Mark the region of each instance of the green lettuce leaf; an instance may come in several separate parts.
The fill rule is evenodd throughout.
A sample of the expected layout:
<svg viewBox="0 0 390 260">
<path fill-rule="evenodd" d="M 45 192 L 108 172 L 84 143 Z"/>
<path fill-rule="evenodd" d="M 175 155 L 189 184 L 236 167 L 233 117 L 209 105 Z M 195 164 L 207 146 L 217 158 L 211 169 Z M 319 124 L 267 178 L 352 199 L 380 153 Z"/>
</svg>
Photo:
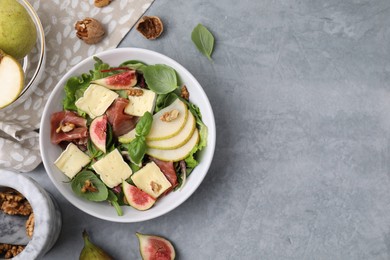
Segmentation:
<svg viewBox="0 0 390 260">
<path fill-rule="evenodd" d="M 91 81 L 92 77 L 90 74 L 88 74 L 84 73 L 78 77 L 73 77 L 69 78 L 64 88 L 65 92 L 65 97 L 63 101 L 63 106 L 64 110 L 69 110 L 78 111 L 78 109 L 75 104 L 76 100 L 82 96 L 84 92 L 88 87 Z"/>
</svg>

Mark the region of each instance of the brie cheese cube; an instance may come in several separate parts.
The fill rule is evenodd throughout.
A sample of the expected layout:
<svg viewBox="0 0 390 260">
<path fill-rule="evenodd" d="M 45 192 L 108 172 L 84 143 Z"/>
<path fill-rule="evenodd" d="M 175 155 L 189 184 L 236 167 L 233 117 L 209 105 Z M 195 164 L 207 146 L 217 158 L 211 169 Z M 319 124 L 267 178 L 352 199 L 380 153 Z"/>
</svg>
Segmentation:
<svg viewBox="0 0 390 260">
<path fill-rule="evenodd" d="M 128 164 L 124 160 L 118 149 L 115 149 L 104 157 L 92 165 L 92 168 L 99 174 L 101 179 L 108 187 L 112 188 L 116 186 L 121 183 L 128 178 L 129 178 L 132 173 L 132 171 Z"/>
<path fill-rule="evenodd" d="M 75 144 L 71 143 L 67 146 L 67 147 L 61 154 L 54 163 L 60 171 L 61 171 L 67 176 L 71 179 L 85 166 L 91 161 L 90 157 L 80 150 Z"/>
<path fill-rule="evenodd" d="M 154 198 L 157 198 L 169 188 L 172 186 L 169 181 L 161 171 L 159 167 L 153 162 L 150 162 L 143 167 L 132 175 L 131 178 L 135 185 L 140 189 L 147 193 Z"/>
<path fill-rule="evenodd" d="M 85 112 L 92 118 L 103 115 L 108 108 L 119 95 L 115 92 L 108 89 L 102 86 L 94 84 L 90 84 L 90 85 L 85 91 L 83 97 L 79 98 L 75 103 L 76 107 Z"/>
<path fill-rule="evenodd" d="M 156 93 L 150 90 L 139 88 L 134 88 L 132 89 L 141 90 L 143 95 L 137 96 L 128 95 L 129 103 L 124 110 L 127 114 L 131 115 L 136 116 L 143 116 L 146 111 L 150 112 L 151 114 L 154 109 L 156 97 Z"/>
</svg>

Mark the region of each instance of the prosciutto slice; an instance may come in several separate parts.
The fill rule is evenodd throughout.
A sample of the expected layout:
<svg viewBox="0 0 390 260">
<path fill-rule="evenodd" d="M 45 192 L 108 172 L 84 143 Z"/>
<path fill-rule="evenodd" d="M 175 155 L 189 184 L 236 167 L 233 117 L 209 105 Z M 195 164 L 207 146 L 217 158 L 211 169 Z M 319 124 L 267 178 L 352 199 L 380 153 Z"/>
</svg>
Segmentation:
<svg viewBox="0 0 390 260">
<path fill-rule="evenodd" d="M 109 122 L 113 129 L 113 132 L 116 137 L 118 137 L 127 133 L 130 131 L 135 128 L 138 118 L 124 113 L 124 108 L 128 105 L 129 101 L 128 99 L 124 98 L 117 98 L 114 102 L 108 109 L 106 112 L 107 117 Z"/>
<path fill-rule="evenodd" d="M 61 111 L 52 114 L 51 119 L 51 143 L 58 144 L 64 141 L 79 143 L 81 141 L 85 140 L 88 135 L 88 130 L 86 125 L 87 123 L 86 119 L 78 115 L 74 112 L 70 111 Z M 68 123 L 74 124 L 75 128 L 70 131 L 66 132 L 56 130 L 62 125 L 66 125 Z"/>
<path fill-rule="evenodd" d="M 156 163 L 156 164 L 160 169 L 165 176 L 172 185 L 171 189 L 172 189 L 178 185 L 177 177 L 175 169 L 172 161 L 163 161 L 153 157 L 149 157 L 152 161 Z"/>
</svg>

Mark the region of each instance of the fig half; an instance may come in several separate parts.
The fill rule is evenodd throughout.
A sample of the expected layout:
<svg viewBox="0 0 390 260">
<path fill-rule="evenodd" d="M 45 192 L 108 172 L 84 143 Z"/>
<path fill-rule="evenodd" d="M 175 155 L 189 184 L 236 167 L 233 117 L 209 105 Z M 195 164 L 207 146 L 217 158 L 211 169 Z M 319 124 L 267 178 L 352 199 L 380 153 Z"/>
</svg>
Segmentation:
<svg viewBox="0 0 390 260">
<path fill-rule="evenodd" d="M 134 186 L 130 184 L 125 181 L 123 181 L 122 187 L 126 200 L 129 204 L 131 206 L 136 209 L 141 211 L 146 210 L 152 207 L 154 204 L 156 200 L 151 196 L 147 193 Z"/>
<path fill-rule="evenodd" d="M 111 90 L 118 90 L 129 89 L 136 85 L 137 84 L 137 80 L 136 71 L 134 70 L 128 70 L 124 72 L 123 72 L 110 76 L 96 80 L 95 80 L 90 83 L 94 83 L 105 87 Z"/>
<path fill-rule="evenodd" d="M 143 260 L 171 260 L 175 259 L 176 253 L 175 255 L 175 250 L 171 242 L 166 239 L 165 238 L 153 235 L 147 235 L 136 232 L 139 241 L 140 251 Z"/>
<path fill-rule="evenodd" d="M 107 116 L 105 115 L 101 115 L 103 116 L 96 117 L 91 123 L 89 130 L 89 132 L 91 140 L 96 147 L 104 153 L 106 153 L 106 149 L 107 129 Z"/>
</svg>

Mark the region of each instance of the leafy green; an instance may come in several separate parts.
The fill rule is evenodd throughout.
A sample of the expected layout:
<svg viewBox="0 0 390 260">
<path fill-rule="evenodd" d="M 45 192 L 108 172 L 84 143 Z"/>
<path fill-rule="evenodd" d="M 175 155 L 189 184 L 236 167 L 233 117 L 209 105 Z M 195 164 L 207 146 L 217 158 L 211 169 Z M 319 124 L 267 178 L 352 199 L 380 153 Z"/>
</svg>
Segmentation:
<svg viewBox="0 0 390 260">
<path fill-rule="evenodd" d="M 120 97 L 125 98 L 127 99 L 128 97 L 128 91 L 126 90 L 117 90 L 116 92 L 118 93 Z"/>
<path fill-rule="evenodd" d="M 107 199 L 108 195 L 108 190 L 104 183 L 91 171 L 86 170 L 79 173 L 78 173 L 72 181 L 71 185 L 73 192 L 81 197 L 91 201 L 103 201 Z M 98 190 L 94 192 L 87 191 L 82 193 L 82 189 L 86 182 L 86 181 L 91 181 L 92 185 Z"/>
<path fill-rule="evenodd" d="M 95 159 L 97 159 L 103 156 L 104 154 L 103 152 L 96 148 L 94 144 L 92 142 L 90 138 L 88 138 L 87 143 L 87 147 L 88 153 L 91 159 L 97 158 Z"/>
<path fill-rule="evenodd" d="M 111 69 L 110 68 L 110 65 L 106 63 L 105 63 L 100 59 L 98 57 L 94 56 L 95 63 L 94 66 L 94 70 L 91 70 L 90 72 L 92 76 L 92 80 L 95 80 L 103 78 L 108 76 L 111 74 L 108 72 L 102 72 L 102 71 Z"/>
<path fill-rule="evenodd" d="M 118 215 L 118 216 L 122 216 L 123 214 L 122 208 L 120 206 L 118 202 L 118 198 L 112 190 L 108 190 L 108 194 L 107 201 L 109 201 L 114 208 L 115 208 Z"/>
<path fill-rule="evenodd" d="M 82 96 L 84 92 L 88 87 L 91 81 L 92 77 L 90 74 L 85 74 L 85 73 L 77 77 L 72 77 L 68 79 L 64 87 L 65 95 L 65 97 L 63 101 L 63 106 L 64 110 L 69 110 L 78 111 L 78 109 L 75 104 L 76 100 Z"/>
<path fill-rule="evenodd" d="M 147 66 L 144 70 L 144 75 L 145 81 L 149 88 L 158 94 L 166 94 L 173 91 L 177 88 L 177 77 L 176 73 L 174 69 L 166 65 L 160 64 L 155 65 L 151 65 Z"/>
<path fill-rule="evenodd" d="M 213 51 L 214 45 L 214 37 L 210 31 L 204 26 L 202 24 L 198 24 L 193 30 L 191 36 L 191 38 L 198 50 L 210 60 L 212 60 L 211 55 Z"/>
<path fill-rule="evenodd" d="M 119 67 L 129 67 L 127 68 L 133 69 L 141 73 L 143 73 L 145 69 L 147 66 L 146 64 L 140 61 L 136 60 L 129 60 L 122 63 L 121 63 Z"/>
<path fill-rule="evenodd" d="M 91 81 L 105 77 L 110 74 L 107 72 L 101 72 L 102 70 L 106 70 L 110 68 L 108 64 L 103 62 L 103 61 L 96 57 L 94 57 L 95 62 L 94 66 L 94 70 L 90 70 L 90 73 L 84 73 L 79 76 L 69 78 L 64 87 L 65 93 L 65 97 L 63 101 L 63 106 L 64 110 L 68 110 L 77 111 L 80 115 L 85 117 L 86 113 L 78 109 L 75 104 L 76 100 L 83 96 L 84 93 L 90 84 Z"/>
<path fill-rule="evenodd" d="M 137 135 L 146 137 L 149 133 L 152 125 L 153 119 L 153 117 L 151 113 L 149 112 L 145 112 L 143 116 L 141 117 L 136 126 L 136 133 Z"/>
<path fill-rule="evenodd" d="M 208 129 L 206 125 L 203 123 L 202 118 L 202 116 L 199 107 L 194 104 L 184 100 L 187 104 L 189 109 L 194 116 L 195 116 L 197 125 L 199 130 L 200 140 L 197 146 L 198 148 L 198 150 L 202 150 L 207 144 Z"/>
<path fill-rule="evenodd" d="M 168 95 L 166 94 L 157 94 L 155 108 L 154 112 L 156 113 L 165 107 L 164 105 L 166 96 Z"/>
<path fill-rule="evenodd" d="M 141 163 L 146 151 L 146 142 L 144 137 L 140 137 L 138 136 L 130 142 L 127 146 L 127 148 L 129 155 L 130 158 L 133 163 L 137 164 Z"/>
<path fill-rule="evenodd" d="M 187 167 L 188 168 L 194 168 L 200 163 L 194 158 L 194 154 L 198 151 L 198 146 L 196 146 L 191 150 L 190 154 L 185 160 Z"/>
<path fill-rule="evenodd" d="M 145 112 L 143 116 L 141 117 L 136 126 L 136 137 L 128 144 L 123 144 L 123 146 L 127 149 L 131 162 L 137 165 L 140 164 L 145 154 L 147 146 L 146 143 L 145 137 L 149 134 L 153 120 L 153 118 L 150 112 Z"/>
</svg>

